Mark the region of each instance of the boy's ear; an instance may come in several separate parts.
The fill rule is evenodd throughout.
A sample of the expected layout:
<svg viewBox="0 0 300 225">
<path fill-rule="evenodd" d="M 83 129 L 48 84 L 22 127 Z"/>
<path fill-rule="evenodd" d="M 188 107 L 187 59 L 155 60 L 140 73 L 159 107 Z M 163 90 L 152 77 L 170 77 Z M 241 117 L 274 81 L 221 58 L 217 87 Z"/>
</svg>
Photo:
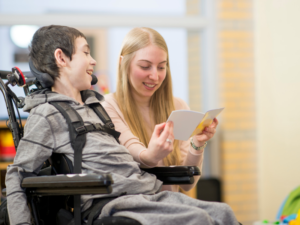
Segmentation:
<svg viewBox="0 0 300 225">
<path fill-rule="evenodd" d="M 67 64 L 67 58 L 66 56 L 61 49 L 57 48 L 54 53 L 54 54 L 56 61 L 58 67 L 65 67 Z"/>
</svg>

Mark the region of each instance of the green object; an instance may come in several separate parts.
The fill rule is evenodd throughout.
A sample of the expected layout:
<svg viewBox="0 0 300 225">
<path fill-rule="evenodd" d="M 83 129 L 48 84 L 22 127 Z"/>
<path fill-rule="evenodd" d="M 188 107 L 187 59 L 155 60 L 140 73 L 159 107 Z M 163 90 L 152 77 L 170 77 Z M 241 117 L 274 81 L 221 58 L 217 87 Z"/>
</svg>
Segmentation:
<svg viewBox="0 0 300 225">
<path fill-rule="evenodd" d="M 194 149 L 200 151 L 198 150 L 202 150 L 206 147 L 207 143 L 206 141 L 205 144 L 199 147 L 196 146 L 193 141 L 193 136 L 190 140 L 190 143 L 191 145 Z"/>
<path fill-rule="evenodd" d="M 300 208 L 300 186 L 298 187 L 290 193 L 285 203 L 282 211 L 282 215 L 286 215 L 297 214 Z"/>
<path fill-rule="evenodd" d="M 267 223 L 266 224 L 270 222 L 267 220 L 263 220 L 263 223 Z"/>
<path fill-rule="evenodd" d="M 276 221 L 276 222 L 273 223 L 275 224 L 280 224 L 280 221 Z"/>
</svg>

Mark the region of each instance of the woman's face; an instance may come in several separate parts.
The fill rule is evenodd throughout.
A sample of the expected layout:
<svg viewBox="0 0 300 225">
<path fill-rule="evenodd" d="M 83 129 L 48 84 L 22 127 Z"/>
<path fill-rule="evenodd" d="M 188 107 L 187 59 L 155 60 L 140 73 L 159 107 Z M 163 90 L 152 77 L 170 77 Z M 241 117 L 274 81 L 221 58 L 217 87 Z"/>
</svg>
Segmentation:
<svg viewBox="0 0 300 225">
<path fill-rule="evenodd" d="M 160 48 L 154 45 L 150 45 L 137 51 L 134 57 L 131 62 L 130 67 L 130 74 L 129 76 L 130 82 L 133 88 L 133 95 L 141 100 L 149 100 L 150 98 L 161 85 L 164 80 L 166 76 L 167 56 L 166 52 Z"/>
</svg>

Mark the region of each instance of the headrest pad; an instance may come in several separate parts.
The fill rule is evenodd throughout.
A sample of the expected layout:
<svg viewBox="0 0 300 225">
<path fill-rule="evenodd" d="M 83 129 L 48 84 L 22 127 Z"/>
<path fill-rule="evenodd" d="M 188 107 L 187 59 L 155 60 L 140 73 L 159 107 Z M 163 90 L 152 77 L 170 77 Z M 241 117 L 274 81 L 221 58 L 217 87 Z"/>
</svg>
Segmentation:
<svg viewBox="0 0 300 225">
<path fill-rule="evenodd" d="M 31 59 L 29 59 L 29 65 L 31 73 L 33 74 L 42 86 L 44 88 L 50 88 L 54 85 L 54 81 L 52 77 L 47 73 L 40 72 L 40 71 L 35 68 Z"/>
</svg>

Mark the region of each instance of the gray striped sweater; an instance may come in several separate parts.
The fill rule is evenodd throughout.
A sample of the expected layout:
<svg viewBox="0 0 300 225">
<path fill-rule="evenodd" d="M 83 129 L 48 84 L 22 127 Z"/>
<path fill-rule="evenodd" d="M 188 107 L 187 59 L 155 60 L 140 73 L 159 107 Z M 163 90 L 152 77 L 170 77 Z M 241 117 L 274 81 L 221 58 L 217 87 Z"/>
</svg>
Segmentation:
<svg viewBox="0 0 300 225">
<path fill-rule="evenodd" d="M 81 93 L 85 105 L 81 105 L 73 99 L 64 95 L 48 91 L 43 91 L 32 94 L 26 97 L 24 111 L 30 112 L 25 126 L 24 137 L 21 139 L 13 165 L 8 166 L 6 178 L 8 207 L 11 224 L 31 224 L 29 208 L 28 210 L 26 196 L 20 184 L 22 179 L 22 172 L 38 174 L 43 162 L 49 158 L 53 152 L 65 154 L 73 163 L 74 153 L 70 143 L 67 123 L 61 114 L 48 101 L 64 101 L 70 104 L 80 115 L 86 125 L 93 123 L 103 123 L 88 105 L 102 100 L 103 96 L 93 91 L 89 90 Z M 125 191 L 129 194 L 152 194 L 156 193 L 160 190 L 162 183 L 153 175 L 141 171 L 138 163 L 134 161 L 128 150 L 123 146 L 119 145 L 113 137 L 107 134 L 99 132 L 87 133 L 87 140 L 83 150 L 82 163 L 82 173 L 88 174 L 91 173 L 101 174 L 110 172 L 114 181 L 113 191 L 109 196 L 117 196 Z M 108 195 L 84 195 L 82 198 L 82 210 L 87 209 L 91 204 L 93 198 L 101 198 Z"/>
</svg>

